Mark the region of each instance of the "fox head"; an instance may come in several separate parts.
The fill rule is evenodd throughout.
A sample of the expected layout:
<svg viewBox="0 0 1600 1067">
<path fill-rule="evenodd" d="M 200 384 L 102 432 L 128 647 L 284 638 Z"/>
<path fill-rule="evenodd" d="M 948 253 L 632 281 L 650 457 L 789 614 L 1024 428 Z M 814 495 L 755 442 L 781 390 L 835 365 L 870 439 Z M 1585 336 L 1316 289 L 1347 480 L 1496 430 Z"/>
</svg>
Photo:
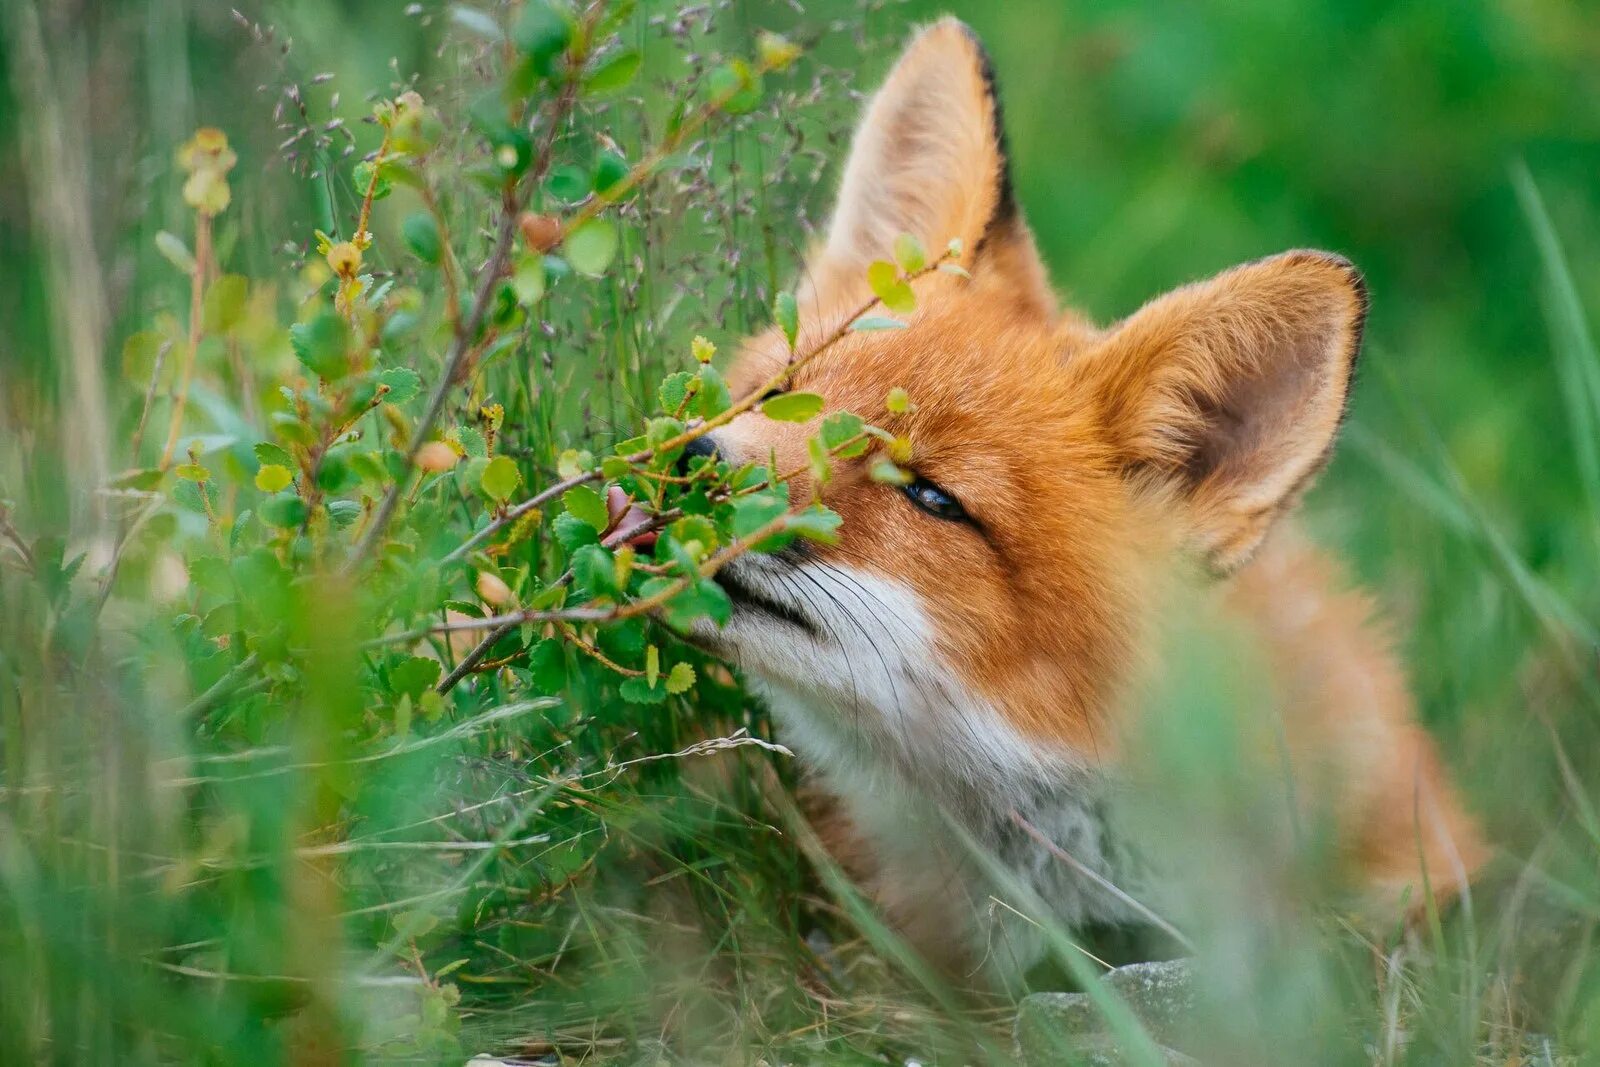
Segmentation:
<svg viewBox="0 0 1600 1067">
<path fill-rule="evenodd" d="M 1058 307 L 1011 185 L 999 102 L 987 56 L 965 25 L 947 18 L 918 33 L 866 109 L 848 157 L 830 226 L 802 271 L 800 353 L 837 331 L 873 297 L 865 273 L 906 232 L 936 250 L 959 238 L 964 274 L 933 272 L 916 281 L 917 309 L 903 330 L 850 333 L 799 368 L 787 388 L 821 393 L 830 410 L 851 410 L 911 441 L 910 486 L 883 484 L 868 476 L 869 457 L 838 463 L 820 498 L 844 519 L 839 544 L 743 558 L 719 576 L 736 607 L 721 631 L 705 624 L 697 636 L 744 667 L 771 695 L 776 714 L 809 739 L 813 758 L 856 762 L 886 757 L 915 770 L 981 777 L 1016 763 L 1097 762 L 1112 742 L 1107 719 L 1137 660 L 1158 584 L 1190 559 L 1217 575 L 1238 568 L 1324 464 L 1341 421 L 1361 336 L 1366 292 L 1349 262 L 1326 252 L 1292 251 L 1238 267 L 1159 297 L 1120 322 L 1103 328 Z M 707 444 L 728 459 L 804 469 L 810 427 L 769 420 L 756 408 L 717 431 Z M 789 347 L 777 329 L 746 341 L 728 379 L 736 395 L 754 390 L 784 366 Z M 896 386 L 908 391 L 913 409 L 885 415 L 885 396 Z M 807 502 L 813 489 L 803 474 L 791 484 L 791 500 Z"/>
</svg>

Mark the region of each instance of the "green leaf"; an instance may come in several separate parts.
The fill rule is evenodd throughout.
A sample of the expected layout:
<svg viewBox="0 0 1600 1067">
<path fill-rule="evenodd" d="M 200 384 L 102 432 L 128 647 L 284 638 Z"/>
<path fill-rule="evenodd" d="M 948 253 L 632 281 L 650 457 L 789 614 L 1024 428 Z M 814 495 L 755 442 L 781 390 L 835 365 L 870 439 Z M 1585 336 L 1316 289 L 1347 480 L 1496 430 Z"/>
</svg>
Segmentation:
<svg viewBox="0 0 1600 1067">
<path fill-rule="evenodd" d="M 529 57 L 539 75 L 548 75 L 553 68 L 553 60 L 566 50 L 572 35 L 572 26 L 569 20 L 544 0 L 527 0 L 513 30 L 513 38 L 518 48 Z"/>
<path fill-rule="evenodd" d="M 270 526 L 282 529 L 294 528 L 303 524 L 308 516 L 308 509 L 304 501 L 297 496 L 280 496 L 272 497 L 261 504 L 258 514 L 262 522 Z"/>
<path fill-rule="evenodd" d="M 620 592 L 616 580 L 616 562 L 612 553 L 599 544 L 582 546 L 571 558 L 573 577 L 578 589 L 593 597 L 616 597 Z"/>
<path fill-rule="evenodd" d="M 264 464 L 276 464 L 291 468 L 296 465 L 289 453 L 278 445 L 263 442 L 253 446 L 253 452 L 258 461 Z"/>
<path fill-rule="evenodd" d="M 874 481 L 885 484 L 900 486 L 909 485 L 914 478 L 911 474 L 888 459 L 878 459 L 870 468 L 870 476 Z"/>
<path fill-rule="evenodd" d="M 389 668 L 389 684 L 396 694 L 408 696 L 414 701 L 418 699 L 424 691 L 435 686 L 439 680 L 441 664 L 436 658 L 418 656 L 409 658 Z"/>
<path fill-rule="evenodd" d="M 158 250 L 165 258 L 186 275 L 192 275 L 197 268 L 195 258 L 181 238 L 167 231 L 158 231 L 155 237 L 155 243 Z"/>
<path fill-rule="evenodd" d="M 557 476 L 563 479 L 575 478 L 592 467 L 594 463 L 593 454 L 586 450 L 566 449 L 557 457 Z"/>
<path fill-rule="evenodd" d="M 392 191 L 392 186 L 388 176 L 394 168 L 388 162 L 382 167 L 376 169 L 376 179 L 374 183 L 375 163 L 371 160 L 361 160 L 352 168 L 352 181 L 355 188 L 363 194 L 371 186 L 373 201 L 385 199 Z"/>
<path fill-rule="evenodd" d="M 676 414 L 688 396 L 690 386 L 695 380 L 695 374 L 685 371 L 678 371 L 665 377 L 658 388 L 658 402 L 663 411 L 670 415 Z"/>
<path fill-rule="evenodd" d="M 711 364 L 705 364 L 700 368 L 699 377 L 701 383 L 697 405 L 700 417 L 708 419 L 720 414 L 732 405 L 731 393 L 721 374 Z"/>
<path fill-rule="evenodd" d="M 926 268 L 926 254 L 920 241 L 911 233 L 902 233 L 894 241 L 894 254 L 896 262 L 902 271 L 907 274 L 914 274 Z"/>
<path fill-rule="evenodd" d="M 609 524 L 608 510 L 604 498 L 599 492 L 589 485 L 578 485 L 568 490 L 563 496 L 562 500 L 567 513 L 574 516 L 594 528 L 597 532 L 604 531 Z"/>
<path fill-rule="evenodd" d="M 819 436 L 813 436 L 806 441 L 811 473 L 818 486 L 825 486 L 831 481 L 832 471 L 831 458 L 826 447 Z"/>
<path fill-rule="evenodd" d="M 344 317 L 332 312 L 323 312 L 308 322 L 296 324 L 290 327 L 291 346 L 301 363 L 324 380 L 336 381 L 346 376 L 350 370 L 348 357 L 349 329 Z"/>
<path fill-rule="evenodd" d="M 731 530 L 736 538 L 744 539 L 769 524 L 786 512 L 787 506 L 784 500 L 775 494 L 763 492 L 737 497 L 732 506 Z"/>
<path fill-rule="evenodd" d="M 616 153 L 609 151 L 602 151 L 597 157 L 593 168 L 592 186 L 595 193 L 603 195 L 615 187 L 629 175 L 630 168 L 626 160 Z"/>
<path fill-rule="evenodd" d="M 521 483 L 521 474 L 513 460 L 503 455 L 492 458 L 484 469 L 480 478 L 480 484 L 485 494 L 490 498 L 498 502 L 506 502 Z"/>
<path fill-rule="evenodd" d="M 575 203 L 586 198 L 591 188 L 589 175 L 576 165 L 566 164 L 554 168 L 546 179 L 545 188 L 555 198 L 570 203 Z"/>
<path fill-rule="evenodd" d="M 599 533 L 594 526 L 570 513 L 563 513 L 555 518 L 552 525 L 552 532 L 557 542 L 569 553 L 574 553 L 584 545 L 598 543 Z"/>
<path fill-rule="evenodd" d="M 795 348 L 799 325 L 797 300 L 792 292 L 782 292 L 777 296 L 774 306 L 774 317 L 782 332 L 791 351 Z"/>
<path fill-rule="evenodd" d="M 441 237 L 436 221 L 429 212 L 418 212 L 407 217 L 402 224 L 402 236 L 407 246 L 417 258 L 430 265 L 436 265 L 441 261 L 443 250 Z"/>
<path fill-rule="evenodd" d="M 831 414 L 823 421 L 820 434 L 824 447 L 830 450 L 836 449 L 851 439 L 862 433 L 865 425 L 864 421 L 859 416 L 847 411 L 839 411 Z"/>
<path fill-rule="evenodd" d="M 702 553 L 714 550 L 719 545 L 719 538 L 715 526 L 704 516 L 689 515 L 672 523 L 669 529 L 671 536 L 686 546 L 693 542 L 699 542 Z"/>
<path fill-rule="evenodd" d="M 254 480 L 256 487 L 262 491 L 269 494 L 277 493 L 288 487 L 292 481 L 291 471 L 287 467 L 277 464 L 264 464 L 258 471 Z"/>
<path fill-rule="evenodd" d="M 619 243 L 619 234 L 616 225 L 608 219 L 592 218 L 580 225 L 566 237 L 563 247 L 567 260 L 576 272 L 596 278 L 604 273 L 615 257 Z"/>
<path fill-rule="evenodd" d="M 360 502 L 353 500 L 331 500 L 325 505 L 333 526 L 338 529 L 343 529 L 352 525 L 363 514 L 363 507 Z"/>
<path fill-rule="evenodd" d="M 619 687 L 620 694 L 629 702 L 646 704 L 653 703 L 659 703 L 665 700 L 667 693 L 665 686 L 657 686 L 653 687 L 647 683 L 646 679 L 639 677 L 627 678 Z"/>
<path fill-rule="evenodd" d="M 592 94 L 599 94 L 618 91 L 628 86 L 634 79 L 640 67 L 642 56 L 636 49 L 625 49 L 605 59 L 586 77 L 584 84 L 585 91 Z"/>
<path fill-rule="evenodd" d="M 467 426 L 456 427 L 456 439 L 461 444 L 466 456 L 470 459 L 487 457 L 487 447 L 484 437 L 475 427 Z"/>
<path fill-rule="evenodd" d="M 511 281 L 512 289 L 519 303 L 526 308 L 530 308 L 542 298 L 546 289 L 546 282 L 543 256 L 535 253 L 523 253 L 517 260 L 512 272 Z"/>
<path fill-rule="evenodd" d="M 808 392 L 790 392 L 779 394 L 761 402 L 760 409 L 766 416 L 777 421 L 796 422 L 806 422 L 816 417 L 822 410 L 824 399 L 820 394 Z"/>
<path fill-rule="evenodd" d="M 658 448 L 665 443 L 679 436 L 684 432 L 685 426 L 680 420 L 670 417 L 653 418 L 647 422 L 646 444 L 652 448 Z"/>
<path fill-rule="evenodd" d="M 695 582 L 668 602 L 662 610 L 662 619 L 669 626 L 681 631 L 686 629 L 699 619 L 709 619 L 719 626 L 726 625 L 732 615 L 732 604 L 723 588 L 713 580 L 703 579 Z M 643 596 L 655 595 L 673 584 L 673 579 L 653 578 L 642 586 L 640 591 Z"/>
<path fill-rule="evenodd" d="M 665 681 L 665 686 L 667 693 L 675 695 L 684 693 L 694 685 L 696 678 L 695 668 L 687 662 L 680 662 L 673 666 Z"/>
<path fill-rule="evenodd" d="M 122 367 L 125 378 L 142 389 L 146 386 L 155 372 L 157 359 L 164 346 L 170 349 L 171 343 L 157 331 L 142 331 L 130 335 L 124 343 L 122 350 Z M 170 377 L 173 362 L 163 363 L 163 377 Z"/>
<path fill-rule="evenodd" d="M 734 58 L 715 69 L 709 75 L 707 80 L 712 99 L 721 101 L 721 109 L 727 113 L 735 115 L 747 113 L 759 105 L 762 94 L 762 84 L 760 78 L 743 59 Z"/>
<path fill-rule="evenodd" d="M 349 490 L 359 483 L 359 475 L 351 467 L 346 457 L 347 448 L 325 453 L 317 469 L 317 483 L 320 488 L 331 494 L 338 494 Z"/>
<path fill-rule="evenodd" d="M 159 487 L 164 478 L 164 472 L 157 468 L 142 468 L 123 472 L 110 480 L 110 484 L 116 488 L 143 491 L 152 491 Z"/>
<path fill-rule="evenodd" d="M 792 516 L 788 524 L 788 528 L 811 540 L 833 545 L 838 540 L 837 531 L 843 519 L 836 513 L 822 505 L 816 504 Z"/>
<path fill-rule="evenodd" d="M 648 685 L 652 690 L 656 687 L 660 676 L 660 655 L 659 648 L 651 643 L 646 650 L 645 678 Z"/>
<path fill-rule="evenodd" d="M 202 320 L 207 334 L 225 334 L 231 332 L 242 318 L 248 296 L 248 280 L 242 276 L 230 274 L 218 278 L 211 285 L 206 293 Z"/>
<path fill-rule="evenodd" d="M 867 272 L 869 285 L 882 303 L 890 310 L 903 314 L 908 314 L 915 310 L 915 297 L 908 283 L 901 278 L 895 265 L 879 259 L 870 265 Z"/>
<path fill-rule="evenodd" d="M 423 937 L 438 925 L 438 918 L 430 913 L 417 910 L 403 911 L 395 916 L 394 922 L 397 935 L 408 940 Z"/>
<path fill-rule="evenodd" d="M 421 388 L 421 377 L 416 371 L 409 368 L 397 367 L 383 370 L 378 376 L 378 384 L 388 386 L 388 391 L 384 396 L 385 403 L 402 404 L 417 395 Z"/>
<path fill-rule="evenodd" d="M 906 322 L 890 317 L 869 315 L 857 319 L 851 326 L 852 330 L 858 332 L 866 332 L 903 329 L 907 327 Z"/>
<path fill-rule="evenodd" d="M 528 655 L 527 670 L 532 688 L 538 693 L 550 695 L 560 692 L 566 683 L 566 656 L 562 641 L 550 637 L 531 646 Z"/>
</svg>

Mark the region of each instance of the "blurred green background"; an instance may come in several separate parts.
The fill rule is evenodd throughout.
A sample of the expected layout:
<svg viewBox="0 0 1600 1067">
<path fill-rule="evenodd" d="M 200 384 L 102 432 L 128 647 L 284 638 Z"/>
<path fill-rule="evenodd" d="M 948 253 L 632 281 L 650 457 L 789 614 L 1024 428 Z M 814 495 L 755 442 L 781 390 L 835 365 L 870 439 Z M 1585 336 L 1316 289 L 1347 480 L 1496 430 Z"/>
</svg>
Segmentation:
<svg viewBox="0 0 1600 1067">
<path fill-rule="evenodd" d="M 1271 251 L 1314 245 L 1347 254 L 1366 274 L 1373 298 L 1361 379 L 1339 456 L 1308 504 L 1314 528 L 1376 592 L 1412 670 L 1422 710 L 1510 862 L 1537 856 L 1590 911 L 1568 945 L 1587 946 L 1596 926 L 1594 841 L 1569 835 L 1597 786 L 1596 645 L 1600 602 L 1600 371 L 1589 321 L 1600 307 L 1600 21 L 1592 4 L 1554 0 L 1191 0 L 1167 3 L 1096 0 L 857 4 L 841 0 L 731 3 L 716 31 L 730 49 L 766 25 L 811 39 L 828 63 L 856 71 L 854 85 L 831 85 L 833 136 L 810 147 L 838 160 L 848 99 L 876 83 L 908 27 L 948 10 L 968 20 L 988 44 L 999 77 L 1020 200 L 1064 296 L 1103 321 L 1123 316 L 1160 291 Z M 114 454 L 140 399 L 123 389 L 98 409 L 77 384 L 96 374 L 119 382 L 121 340 L 165 310 L 183 316 L 188 286 L 155 251 L 155 233 L 185 227 L 171 153 L 200 123 L 225 126 L 240 155 L 229 269 L 269 275 L 298 253 L 326 205 L 351 200 L 347 166 L 311 179 L 279 151 L 283 84 L 307 85 L 318 126 L 332 113 L 351 123 L 419 70 L 426 90 L 462 74 L 460 55 L 440 42 L 461 28 L 448 3 L 387 0 L 240 0 L 241 17 L 209 0 L 0 0 L 0 451 L 1 497 L 26 498 L 33 519 L 63 522 L 84 504 L 72 481 L 21 455 L 56 445 L 68 459 Z M 1567 1025 L 1600 1026 L 1572 991 L 1594 978 L 1582 948 L 1574 970 L 1563 957 Z M 826 213 L 832 170 L 807 192 L 809 219 Z M 804 244 L 787 217 L 768 229 L 783 250 Z"/>
</svg>

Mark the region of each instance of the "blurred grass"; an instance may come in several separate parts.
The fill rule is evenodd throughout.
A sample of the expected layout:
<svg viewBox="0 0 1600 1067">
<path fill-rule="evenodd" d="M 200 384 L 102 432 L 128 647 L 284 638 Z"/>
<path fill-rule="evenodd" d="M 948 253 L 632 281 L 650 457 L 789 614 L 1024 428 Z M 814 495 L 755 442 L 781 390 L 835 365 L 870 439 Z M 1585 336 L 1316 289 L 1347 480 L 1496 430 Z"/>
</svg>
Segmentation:
<svg viewBox="0 0 1600 1067">
<path fill-rule="evenodd" d="M 1600 23 L 1583 5 L 1547 0 L 1085 2 L 911 3 L 867 14 L 869 40 L 896 41 L 909 23 L 952 9 L 984 36 L 998 69 L 1021 200 L 1062 290 L 1098 318 L 1111 321 L 1162 289 L 1286 246 L 1326 246 L 1353 258 L 1373 291 L 1364 369 L 1341 454 L 1308 504 L 1314 527 L 1381 596 L 1412 670 L 1422 710 L 1504 855 L 1468 917 L 1453 916 L 1419 960 L 1382 945 L 1378 965 L 1348 931 L 1277 945 L 1250 941 L 1250 915 L 1216 915 L 1205 948 L 1239 968 L 1224 974 L 1219 1047 L 1243 1062 L 1295 1034 L 1316 1034 L 1317 1063 L 1394 1058 L 1454 1064 L 1479 1055 L 1489 1035 L 1533 1025 L 1583 1054 L 1600 1055 L 1600 971 L 1591 952 L 1600 905 L 1596 635 L 1600 622 L 1600 362 L 1593 342 L 1600 278 Z M 229 221 L 230 269 L 269 276 L 328 211 L 355 198 L 345 177 L 309 181 L 282 164 L 270 113 L 280 84 L 331 71 L 311 106 L 355 121 L 367 90 L 389 92 L 413 70 L 446 87 L 462 72 L 440 42 L 446 5 L 288 0 L 244 10 L 295 43 L 253 42 L 224 6 L 195 0 L 6 1 L 0 78 L 0 488 L 35 530 L 61 526 L 84 507 L 83 467 L 60 469 L 50 457 L 84 445 L 72 313 L 80 298 L 104 301 L 102 377 L 118 383 L 120 340 L 163 310 L 183 315 L 187 287 L 153 248 L 157 230 L 181 230 L 171 152 L 201 122 L 227 126 L 252 190 Z M 515 833 L 535 815 L 613 843 L 607 879 L 558 915 L 514 916 L 463 947 L 472 1047 L 642 1049 L 668 1029 L 716 1035 L 718 1048 L 842 1058 L 980 1044 L 903 975 L 855 903 L 830 897 L 774 826 L 758 788 L 651 774 L 613 795 L 544 795 L 529 763 L 520 820 L 487 819 L 483 834 Z M 273 1021 L 299 1001 L 289 982 L 239 990 L 160 978 L 116 948 L 181 929 L 242 931 L 228 968 L 270 974 L 280 939 L 304 938 L 281 868 L 188 871 L 215 886 L 209 913 L 153 916 L 89 847 L 1 833 L 8 977 L 50 976 L 24 1009 L 79 1037 L 84 1062 L 172 1058 L 180 1048 L 221 1060 L 284 1057 L 292 1045 Z M 156 756 L 183 747 L 159 709 L 189 696 L 175 680 L 142 698 L 69 689 L 58 721 L 22 723 L 5 703 L 4 774 L 13 783 L 41 760 L 62 775 L 93 769 L 103 808 L 60 816 L 85 838 L 142 821 L 121 810 Z M 530 449 L 628 426 L 660 356 L 648 316 L 670 302 L 663 292 L 612 291 L 577 331 L 608 338 L 591 376 L 564 364 L 560 388 L 515 392 Z M 689 300 L 666 334 L 710 317 L 729 339 L 750 325 L 803 244 L 795 211 L 767 204 L 723 219 L 725 244 L 750 257 Z M 298 779 L 287 774 L 241 786 L 253 823 L 184 826 L 173 798 L 118 845 L 158 856 L 219 853 L 230 834 L 272 853 L 292 851 Z M 438 814 L 437 752 L 401 759 L 369 812 L 371 838 Z M 453 867 L 359 864 L 351 907 L 374 907 L 368 941 L 385 939 L 393 898 L 456 883 Z M 727 25 L 744 29 L 852 18 L 854 5 L 735 3 Z M 0 651 L 16 684 L 63 685 L 27 663 L 29 601 L 1 603 Z M 87 247 L 41 212 L 42 193 L 59 180 L 87 225 Z M 831 62 L 859 65 L 858 88 L 875 82 L 890 52 L 824 41 Z M 690 739 L 672 722 L 639 722 L 639 753 L 669 751 Z M 501 788 L 465 744 L 459 795 L 483 799 Z M 526 893 L 566 862 L 558 855 L 493 877 Z M 84 164 L 58 175 L 37 148 L 53 127 Z M 763 196 L 761 141 L 751 138 L 727 147 L 756 177 L 739 195 Z M 117 388 L 107 417 L 113 450 L 140 401 Z M 826 209 L 826 183 L 791 174 L 812 219 Z M 12 793 L 0 808 L 9 829 L 29 825 L 29 799 Z M 721 261 L 705 236 L 681 261 L 709 274 Z M 1219 900 L 1257 869 L 1242 860 L 1213 883 Z M 580 707 L 570 713 L 627 725 L 631 709 Z M 1196 680 L 1195 716 L 1228 687 Z M 36 10 L 44 49 L 35 54 L 23 20 Z M 840 941 L 821 950 L 800 941 L 817 928 Z M 844 144 L 835 136 L 807 145 L 836 159 Z"/>
</svg>

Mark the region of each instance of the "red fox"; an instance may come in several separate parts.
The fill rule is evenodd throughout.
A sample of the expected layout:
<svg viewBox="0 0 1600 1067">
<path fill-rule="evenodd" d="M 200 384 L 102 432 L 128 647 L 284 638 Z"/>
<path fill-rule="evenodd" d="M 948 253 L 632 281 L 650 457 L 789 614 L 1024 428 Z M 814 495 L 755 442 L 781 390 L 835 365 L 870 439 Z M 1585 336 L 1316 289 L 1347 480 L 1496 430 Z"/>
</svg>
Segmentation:
<svg viewBox="0 0 1600 1067">
<path fill-rule="evenodd" d="M 1454 896 L 1484 859 L 1484 850 L 1414 719 L 1401 671 L 1360 594 L 1340 590 L 1329 564 L 1282 520 L 1324 464 L 1340 426 L 1363 331 L 1368 293 L 1353 264 L 1330 252 L 1292 251 L 1245 264 L 1162 296 L 1106 328 L 1058 307 L 1011 186 L 999 104 L 986 52 L 964 24 L 948 18 L 919 32 L 868 106 L 854 139 L 828 230 L 803 270 L 801 352 L 835 331 L 871 297 L 865 270 L 907 232 L 932 249 L 958 238 L 965 275 L 933 272 L 917 282 L 918 308 L 905 329 L 853 333 L 798 369 L 789 387 L 823 394 L 832 409 L 878 414 L 890 389 L 905 386 L 915 407 L 877 421 L 912 444 L 905 487 L 874 481 L 864 459 L 842 463 L 820 495 L 844 520 L 839 544 L 741 558 L 719 575 L 736 608 L 724 629 L 703 622 L 693 636 L 739 664 L 768 698 L 781 734 L 836 802 L 835 841 L 902 933 L 932 960 L 961 972 L 994 953 L 982 919 L 989 888 L 931 813 L 936 805 L 967 829 L 1070 924 L 1135 920 L 1124 901 L 1019 830 L 1018 815 L 1108 881 L 1130 876 L 1120 844 L 1103 827 L 1099 784 L 1117 772 L 1120 734 L 1174 582 L 1210 583 L 1223 607 L 1253 631 L 1274 667 L 1273 692 L 1290 750 L 1334 771 L 1329 796 L 1352 879 L 1386 900 Z M 769 420 L 755 408 L 700 443 L 731 460 L 805 469 L 809 427 Z M 776 329 L 746 342 L 728 379 L 739 396 L 783 367 L 789 347 Z M 1001 966 L 1025 969 L 1042 948 L 1023 939 Z M 811 487 L 801 475 L 790 497 L 809 500 Z"/>
</svg>

